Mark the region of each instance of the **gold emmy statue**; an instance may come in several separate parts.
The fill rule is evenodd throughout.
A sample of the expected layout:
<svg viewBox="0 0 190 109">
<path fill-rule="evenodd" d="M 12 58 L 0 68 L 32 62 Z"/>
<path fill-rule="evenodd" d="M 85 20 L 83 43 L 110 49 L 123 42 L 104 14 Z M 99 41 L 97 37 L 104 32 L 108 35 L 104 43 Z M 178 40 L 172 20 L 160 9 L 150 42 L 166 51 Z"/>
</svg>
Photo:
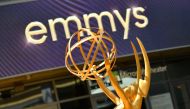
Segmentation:
<svg viewBox="0 0 190 109">
<path fill-rule="evenodd" d="M 142 52 L 143 58 L 144 58 L 145 70 L 145 75 L 143 79 L 141 73 L 142 73 L 139 59 L 136 48 L 132 42 L 131 43 L 133 49 L 136 62 L 137 72 L 137 78 L 135 82 L 130 85 L 123 88 L 120 87 L 115 77 L 112 73 L 112 69 L 115 63 L 116 59 L 116 50 L 117 50 L 114 42 L 109 34 L 101 29 L 94 29 L 97 31 L 92 31 L 92 27 L 91 29 L 82 28 L 82 29 L 74 33 L 71 37 L 69 41 L 66 49 L 65 64 L 67 68 L 72 74 L 77 76 L 81 78 L 83 81 L 87 79 L 90 80 L 96 80 L 98 85 L 103 91 L 111 100 L 112 102 L 116 104 L 116 105 L 115 109 L 140 109 L 142 104 L 143 97 L 146 97 L 148 93 L 150 85 L 150 65 L 148 57 L 145 49 L 141 41 L 137 38 L 136 38 Z M 106 87 L 102 79 L 107 76 L 108 76 L 111 83 L 111 84 L 115 90 L 116 94 L 115 94 Z M 80 66 L 76 64 L 76 60 L 74 60 L 81 56 L 83 59 L 84 62 L 82 67 L 80 64 Z M 95 63 L 97 57 L 99 57 L 102 56 L 103 60 L 99 63 Z M 86 37 L 81 37 L 81 36 L 82 31 L 89 35 Z M 78 56 L 73 56 L 73 52 L 77 51 L 78 50 L 80 54 L 77 54 Z M 88 45 L 89 47 L 86 46 Z"/>
</svg>

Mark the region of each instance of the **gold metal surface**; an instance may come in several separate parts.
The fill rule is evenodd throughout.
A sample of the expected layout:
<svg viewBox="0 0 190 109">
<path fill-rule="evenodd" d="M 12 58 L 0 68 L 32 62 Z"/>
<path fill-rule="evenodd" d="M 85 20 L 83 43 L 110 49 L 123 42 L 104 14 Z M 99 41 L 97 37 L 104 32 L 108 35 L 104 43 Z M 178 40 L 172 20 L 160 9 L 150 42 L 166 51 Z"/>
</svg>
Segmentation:
<svg viewBox="0 0 190 109">
<path fill-rule="evenodd" d="M 73 74 L 81 78 L 83 81 L 87 79 L 92 80 L 96 80 L 99 86 L 104 92 L 116 105 L 115 109 L 140 109 L 142 104 L 143 97 L 146 97 L 148 93 L 150 85 L 150 65 L 148 57 L 145 49 L 142 43 L 139 38 L 136 38 L 142 52 L 143 58 L 144 58 L 145 70 L 145 76 L 146 77 L 142 78 L 141 73 L 142 73 L 139 59 L 136 48 L 132 42 L 131 41 L 131 45 L 133 49 L 136 62 L 137 72 L 137 78 L 136 82 L 127 87 L 123 88 L 120 87 L 116 79 L 112 73 L 112 69 L 115 63 L 116 59 L 116 47 L 114 42 L 109 34 L 104 31 L 100 29 L 94 29 L 97 31 L 92 31 L 88 29 L 83 28 L 72 35 L 68 43 L 66 50 L 65 63 L 68 70 Z M 76 50 L 78 50 L 82 57 L 84 61 L 83 67 L 81 68 L 78 67 L 75 61 L 77 60 L 74 60 L 78 58 L 81 56 L 73 57 L 72 53 Z M 108 75 L 111 83 L 116 92 L 116 95 L 105 86 L 102 79 Z M 97 56 L 102 56 L 103 60 L 102 62 L 98 64 L 94 64 L 97 58 Z M 81 32 L 86 32 L 88 35 L 88 37 L 80 37 Z M 90 47 L 83 46 L 88 43 Z M 86 48 L 88 50 L 85 52 Z"/>
</svg>

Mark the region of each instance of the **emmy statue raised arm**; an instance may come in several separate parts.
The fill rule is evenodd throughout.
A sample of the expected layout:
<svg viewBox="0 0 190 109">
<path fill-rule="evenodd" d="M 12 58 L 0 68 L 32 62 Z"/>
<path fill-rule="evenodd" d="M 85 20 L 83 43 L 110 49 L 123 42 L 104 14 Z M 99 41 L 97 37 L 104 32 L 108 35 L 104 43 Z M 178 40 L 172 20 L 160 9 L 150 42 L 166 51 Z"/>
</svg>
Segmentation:
<svg viewBox="0 0 190 109">
<path fill-rule="evenodd" d="M 136 49 L 136 48 L 132 42 L 131 41 L 131 45 L 133 49 L 136 62 L 137 70 L 137 78 L 135 82 L 130 85 L 123 88 L 120 87 L 116 79 L 113 75 L 112 73 L 112 69 L 115 63 L 116 59 L 116 54 L 117 50 L 114 42 L 109 34 L 101 29 L 88 29 L 82 28 L 82 29 L 74 33 L 71 37 L 69 41 L 66 49 L 65 64 L 68 70 L 73 74 L 81 78 L 83 81 L 87 79 L 92 80 L 96 80 L 98 85 L 103 91 L 116 105 L 115 109 L 140 109 L 142 103 L 143 97 L 146 97 L 148 93 L 150 85 L 150 65 L 148 57 L 145 49 L 141 41 L 137 38 L 136 38 L 142 52 L 143 58 L 144 58 L 145 70 L 145 76 L 146 77 L 142 78 L 141 73 L 142 73 L 139 59 Z M 106 87 L 102 79 L 107 76 L 108 76 L 110 80 L 111 84 L 115 90 L 116 94 L 115 94 Z M 81 56 L 84 62 L 82 67 L 76 64 L 77 60 Z M 87 36 L 85 37 L 81 37 L 81 32 L 86 32 Z M 99 60 L 103 59 L 101 62 L 94 64 L 98 57 Z M 73 52 L 77 52 L 78 51 L 79 53 L 77 57 Z"/>
</svg>

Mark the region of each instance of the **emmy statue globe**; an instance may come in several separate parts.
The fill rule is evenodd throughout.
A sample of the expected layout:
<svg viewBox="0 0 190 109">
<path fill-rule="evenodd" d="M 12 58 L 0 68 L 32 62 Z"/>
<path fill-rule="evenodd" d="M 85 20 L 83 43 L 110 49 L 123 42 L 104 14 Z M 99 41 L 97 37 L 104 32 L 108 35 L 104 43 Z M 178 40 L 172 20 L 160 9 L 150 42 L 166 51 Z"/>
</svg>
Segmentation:
<svg viewBox="0 0 190 109">
<path fill-rule="evenodd" d="M 151 78 L 150 69 L 150 65 L 148 57 L 145 49 L 142 43 L 139 38 L 136 38 L 142 52 L 142 55 L 144 60 L 145 70 L 145 74 L 143 78 L 142 77 L 142 73 L 139 59 L 136 48 L 132 41 L 131 44 L 135 58 L 137 70 L 137 78 L 135 82 L 123 88 L 120 87 L 118 82 L 115 77 L 112 73 L 112 69 L 115 63 L 116 59 L 116 54 L 117 50 L 114 42 L 110 35 L 106 32 L 101 29 L 92 28 L 90 29 L 83 28 L 73 34 L 70 39 L 66 48 L 65 63 L 66 66 L 69 71 L 69 72 L 78 77 L 83 81 L 88 79 L 89 80 L 95 80 L 99 86 L 115 105 L 116 105 L 114 109 L 141 109 L 141 108 L 143 97 L 146 97 L 148 93 L 150 85 L 150 76 Z M 108 76 L 111 83 L 116 93 L 114 93 L 108 89 L 105 85 L 103 81 L 103 78 Z M 83 60 L 82 66 L 77 64 L 79 58 L 81 58 L 80 61 Z M 82 33 L 86 33 L 86 36 L 81 36 Z M 99 61 L 95 63 L 96 60 L 100 60 Z M 79 52 L 77 54 L 77 56 L 75 52 Z"/>
</svg>

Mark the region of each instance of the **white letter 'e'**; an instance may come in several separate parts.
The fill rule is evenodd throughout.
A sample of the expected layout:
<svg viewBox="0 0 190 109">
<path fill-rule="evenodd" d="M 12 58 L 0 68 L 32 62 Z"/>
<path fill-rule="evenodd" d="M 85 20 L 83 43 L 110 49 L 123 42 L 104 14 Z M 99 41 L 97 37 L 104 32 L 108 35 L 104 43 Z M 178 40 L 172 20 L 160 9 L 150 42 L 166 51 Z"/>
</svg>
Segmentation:
<svg viewBox="0 0 190 109">
<path fill-rule="evenodd" d="M 46 28 L 41 22 L 35 21 L 36 22 L 32 22 L 28 24 L 25 30 L 25 32 L 26 38 L 29 43 L 38 44 L 44 43 L 47 37 L 46 35 L 39 36 L 37 36 L 41 38 L 37 39 L 33 38 L 34 35 L 38 35 L 47 33 L 47 29 Z M 41 29 L 35 30 L 30 30 L 34 27 L 37 27 Z"/>
</svg>

